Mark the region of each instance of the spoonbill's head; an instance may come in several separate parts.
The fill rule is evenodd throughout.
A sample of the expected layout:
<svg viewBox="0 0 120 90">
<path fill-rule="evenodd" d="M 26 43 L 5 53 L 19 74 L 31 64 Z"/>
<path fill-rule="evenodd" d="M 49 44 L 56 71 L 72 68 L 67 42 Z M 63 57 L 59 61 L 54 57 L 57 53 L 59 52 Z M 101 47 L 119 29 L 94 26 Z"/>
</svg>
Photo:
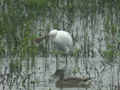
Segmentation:
<svg viewBox="0 0 120 90">
<path fill-rule="evenodd" d="M 57 29 L 53 29 L 55 30 L 50 31 L 48 35 L 50 38 L 50 39 L 54 39 L 56 37 L 58 30 Z"/>
<path fill-rule="evenodd" d="M 43 40 L 47 38 L 51 38 L 49 39 L 54 40 L 57 34 L 58 30 L 56 29 L 51 30 L 48 34 L 47 34 L 43 36 L 41 36 L 40 38 L 36 38 L 35 40 L 37 44 L 38 43 Z"/>
</svg>

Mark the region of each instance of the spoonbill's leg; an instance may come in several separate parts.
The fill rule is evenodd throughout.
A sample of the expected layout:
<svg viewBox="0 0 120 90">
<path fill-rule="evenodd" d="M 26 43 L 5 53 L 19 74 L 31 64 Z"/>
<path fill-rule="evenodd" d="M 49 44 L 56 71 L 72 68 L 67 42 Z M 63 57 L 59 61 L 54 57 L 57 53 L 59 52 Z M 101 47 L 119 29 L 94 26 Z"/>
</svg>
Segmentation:
<svg viewBox="0 0 120 90">
<path fill-rule="evenodd" d="M 67 61 L 67 55 L 65 55 L 66 62 L 66 66 L 68 62 Z"/>
<path fill-rule="evenodd" d="M 59 68 L 59 62 L 58 55 L 56 55 L 56 70 L 60 69 Z"/>
</svg>

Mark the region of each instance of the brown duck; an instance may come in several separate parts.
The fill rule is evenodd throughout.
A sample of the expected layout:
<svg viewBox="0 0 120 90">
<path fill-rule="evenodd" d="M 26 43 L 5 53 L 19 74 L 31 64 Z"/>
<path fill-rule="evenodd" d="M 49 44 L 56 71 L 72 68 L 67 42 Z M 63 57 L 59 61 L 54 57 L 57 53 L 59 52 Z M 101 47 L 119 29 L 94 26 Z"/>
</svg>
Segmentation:
<svg viewBox="0 0 120 90">
<path fill-rule="evenodd" d="M 59 88 L 89 88 L 91 84 L 91 82 L 89 78 L 87 77 L 79 78 L 81 77 L 72 77 L 64 78 L 64 70 L 61 69 L 57 70 L 54 74 L 54 76 L 58 77 L 58 80 L 56 82 L 56 87 Z"/>
</svg>

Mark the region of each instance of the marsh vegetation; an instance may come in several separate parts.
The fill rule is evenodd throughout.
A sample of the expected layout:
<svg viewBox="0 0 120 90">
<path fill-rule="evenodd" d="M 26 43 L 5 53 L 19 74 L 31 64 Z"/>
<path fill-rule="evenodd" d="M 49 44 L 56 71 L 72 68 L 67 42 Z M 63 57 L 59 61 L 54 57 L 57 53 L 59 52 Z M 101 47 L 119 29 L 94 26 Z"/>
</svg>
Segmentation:
<svg viewBox="0 0 120 90">
<path fill-rule="evenodd" d="M 49 86 L 48 79 L 51 73 L 55 71 L 55 60 L 65 61 L 65 59 L 68 59 L 68 67 L 72 69 L 72 73 L 76 76 L 87 76 L 93 78 L 93 83 L 92 87 L 87 90 L 120 90 L 120 10 L 120 0 L 0 0 L 0 90 L 39 90 L 43 89 L 47 90 L 56 90 L 56 88 Z M 52 46 L 48 39 L 41 41 L 39 45 L 36 45 L 34 42 L 35 38 L 39 37 L 49 32 L 52 28 L 61 29 L 70 32 L 72 36 L 75 49 L 73 56 L 64 57 L 62 56 L 57 57 L 55 51 L 54 53 L 50 53 L 53 47 Z M 61 66 L 64 65 L 64 63 L 61 63 Z"/>
</svg>

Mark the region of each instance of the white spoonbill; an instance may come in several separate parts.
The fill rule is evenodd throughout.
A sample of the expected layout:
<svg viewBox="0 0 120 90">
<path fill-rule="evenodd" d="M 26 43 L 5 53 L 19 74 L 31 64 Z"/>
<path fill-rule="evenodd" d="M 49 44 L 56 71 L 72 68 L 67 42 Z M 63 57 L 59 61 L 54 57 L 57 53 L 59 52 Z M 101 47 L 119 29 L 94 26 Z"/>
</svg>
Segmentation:
<svg viewBox="0 0 120 90">
<path fill-rule="evenodd" d="M 52 30 L 48 33 L 49 34 L 43 37 L 39 37 L 41 38 L 36 39 L 36 43 L 37 41 L 38 43 L 45 38 L 49 37 L 49 39 L 53 41 L 55 43 L 56 49 L 59 49 L 57 50 L 63 51 L 68 54 L 71 50 L 72 51 L 73 46 L 73 42 L 72 37 L 69 32 L 61 30 L 54 29 Z"/>
<path fill-rule="evenodd" d="M 53 41 L 55 44 L 56 48 L 64 53 L 64 51 L 66 55 L 67 54 L 71 53 L 73 46 L 73 41 L 71 36 L 70 33 L 62 30 L 52 29 L 54 30 L 52 30 L 48 33 L 49 34 L 36 40 L 36 42 L 40 42 L 40 40 L 44 40 L 42 39 L 49 37 L 49 39 Z M 58 65 L 57 61 L 56 60 L 56 69 Z M 67 57 L 66 59 L 66 65 L 67 63 Z"/>
</svg>

